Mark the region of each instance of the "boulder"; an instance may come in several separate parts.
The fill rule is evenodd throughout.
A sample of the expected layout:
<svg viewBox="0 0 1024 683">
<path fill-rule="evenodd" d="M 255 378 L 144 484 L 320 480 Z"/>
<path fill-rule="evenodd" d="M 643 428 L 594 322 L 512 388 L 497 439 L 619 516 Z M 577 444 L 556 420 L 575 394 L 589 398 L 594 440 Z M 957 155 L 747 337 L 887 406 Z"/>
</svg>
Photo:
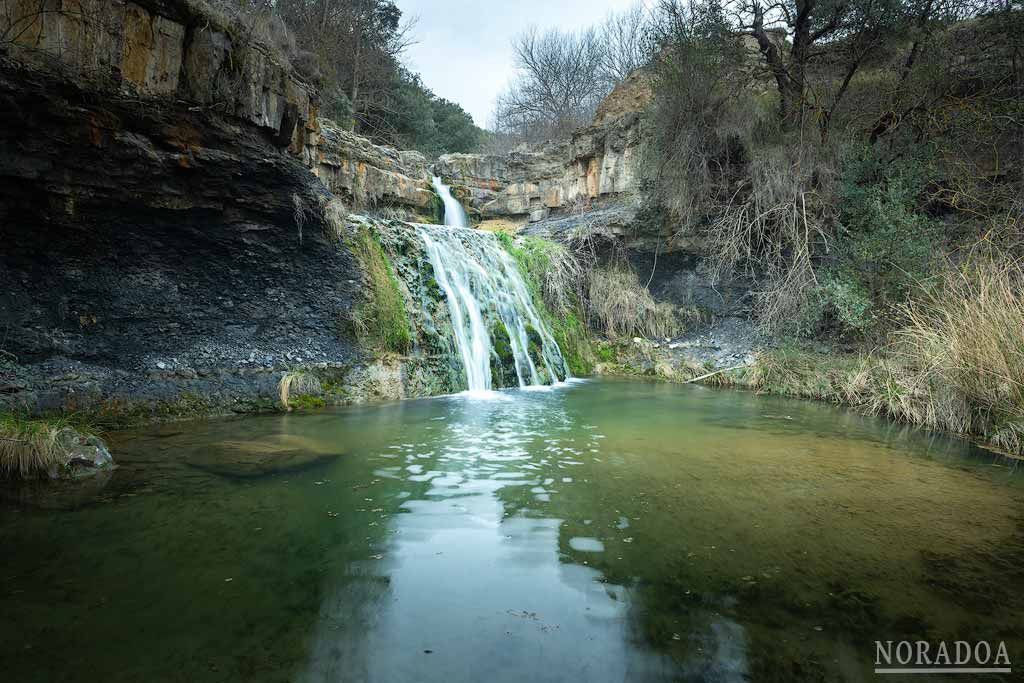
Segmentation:
<svg viewBox="0 0 1024 683">
<path fill-rule="evenodd" d="M 68 478 L 80 478 L 92 476 L 103 470 L 114 468 L 114 461 L 104 442 L 96 436 L 83 434 L 70 427 L 64 427 L 57 432 L 54 438 L 56 452 L 60 453 L 60 461 L 51 466 L 48 474 L 51 479 Z"/>
</svg>

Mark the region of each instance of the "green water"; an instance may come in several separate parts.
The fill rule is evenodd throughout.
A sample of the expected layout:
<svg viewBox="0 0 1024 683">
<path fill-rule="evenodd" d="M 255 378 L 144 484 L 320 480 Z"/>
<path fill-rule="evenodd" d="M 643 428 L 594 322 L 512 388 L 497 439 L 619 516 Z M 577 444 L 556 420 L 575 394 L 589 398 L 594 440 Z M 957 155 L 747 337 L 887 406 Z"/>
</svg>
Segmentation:
<svg viewBox="0 0 1024 683">
<path fill-rule="evenodd" d="M 0 506 L 0 677 L 13 681 L 418 681 L 871 680 L 875 640 L 1004 640 L 1015 663 L 1024 663 L 1024 490 L 1014 463 L 956 442 L 820 405 L 705 389 L 637 382 L 593 381 L 551 391 L 510 391 L 495 401 L 453 397 L 317 413 L 180 424 L 109 437 L 120 466 L 109 479 L 66 491 L 6 490 Z"/>
</svg>

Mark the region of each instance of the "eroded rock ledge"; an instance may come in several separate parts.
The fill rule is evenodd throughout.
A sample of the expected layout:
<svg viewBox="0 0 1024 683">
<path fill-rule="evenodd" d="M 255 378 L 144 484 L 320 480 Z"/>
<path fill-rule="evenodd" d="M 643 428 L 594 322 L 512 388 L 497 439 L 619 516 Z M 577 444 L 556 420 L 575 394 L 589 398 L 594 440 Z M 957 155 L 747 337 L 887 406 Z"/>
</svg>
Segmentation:
<svg viewBox="0 0 1024 683">
<path fill-rule="evenodd" d="M 507 155 L 453 154 L 441 156 L 435 169 L 455 190 L 467 205 L 482 218 L 506 217 L 526 219 L 533 222 L 545 219 L 553 212 L 573 206 L 586 206 L 593 200 L 623 195 L 636 189 L 644 111 L 651 97 L 650 75 L 641 70 L 631 76 L 614 90 L 600 106 L 591 126 L 577 130 L 568 141 L 547 144 L 538 151 L 515 151 Z"/>
</svg>

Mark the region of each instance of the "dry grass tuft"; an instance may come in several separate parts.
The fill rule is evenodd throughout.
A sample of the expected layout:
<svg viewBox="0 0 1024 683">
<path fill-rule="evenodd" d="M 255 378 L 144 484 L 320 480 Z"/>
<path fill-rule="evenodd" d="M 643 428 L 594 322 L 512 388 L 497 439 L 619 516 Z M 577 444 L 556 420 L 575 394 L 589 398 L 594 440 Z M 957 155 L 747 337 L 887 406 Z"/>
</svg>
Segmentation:
<svg viewBox="0 0 1024 683">
<path fill-rule="evenodd" d="M 0 478 L 27 479 L 44 475 L 58 466 L 62 462 L 58 439 L 60 429 L 44 421 L 21 420 L 5 415 L 0 421 Z"/>
<path fill-rule="evenodd" d="M 1024 453 L 1024 264 L 1019 260 L 980 258 L 948 270 L 941 285 L 906 307 L 907 325 L 897 333 L 892 355 L 898 364 L 891 364 L 875 385 L 874 407 L 901 419 L 951 431 L 981 436 L 1001 449 L 1015 453 Z"/>
<path fill-rule="evenodd" d="M 588 312 L 591 317 L 591 322 L 609 338 L 617 338 L 637 336 L 652 337 L 669 337 L 677 335 L 683 326 L 675 306 L 668 303 L 656 303 L 649 292 L 640 282 L 635 273 L 624 264 L 596 268 L 589 270 Z"/>
<path fill-rule="evenodd" d="M 288 412 L 292 410 L 290 403 L 291 397 L 308 396 L 320 396 L 323 392 L 320 382 L 316 377 L 309 373 L 301 372 L 288 372 L 279 380 L 278 390 L 281 407 Z"/>
<path fill-rule="evenodd" d="M 888 347 L 877 353 L 852 358 L 784 348 L 762 353 L 753 369 L 728 381 L 759 390 L 853 405 L 866 411 L 916 425 L 976 437 L 1007 453 L 1024 456 L 1024 262 L 1012 258 L 972 258 L 959 267 L 950 267 L 938 287 L 925 291 L 904 309 L 906 324 L 897 332 Z"/>
<path fill-rule="evenodd" d="M 41 419 L 29 419 L 7 414 L 0 414 L 0 479 L 27 479 L 50 476 L 57 472 L 71 457 L 73 450 L 88 433 L 84 428 L 76 429 L 67 418 Z"/>
</svg>

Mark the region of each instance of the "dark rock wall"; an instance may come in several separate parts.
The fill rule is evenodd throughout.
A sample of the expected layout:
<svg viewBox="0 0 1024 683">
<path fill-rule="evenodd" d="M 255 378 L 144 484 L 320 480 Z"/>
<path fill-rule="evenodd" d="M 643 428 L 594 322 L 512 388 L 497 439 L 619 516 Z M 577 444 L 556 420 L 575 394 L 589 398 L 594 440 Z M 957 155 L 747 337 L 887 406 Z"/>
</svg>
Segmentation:
<svg viewBox="0 0 1024 683">
<path fill-rule="evenodd" d="M 140 399 L 173 400 L 183 392 L 223 394 L 221 402 L 272 395 L 275 382 L 267 372 L 317 363 L 347 363 L 357 351 L 340 330 L 337 319 L 356 297 L 361 275 L 318 211 L 329 195 L 298 158 L 278 148 L 271 131 L 159 99 L 141 99 L 112 91 L 85 90 L 57 75 L 4 63 L 0 73 L 0 343 L 8 368 L 0 383 L 0 403 L 38 408 L 72 408 L 102 400 Z"/>
</svg>

